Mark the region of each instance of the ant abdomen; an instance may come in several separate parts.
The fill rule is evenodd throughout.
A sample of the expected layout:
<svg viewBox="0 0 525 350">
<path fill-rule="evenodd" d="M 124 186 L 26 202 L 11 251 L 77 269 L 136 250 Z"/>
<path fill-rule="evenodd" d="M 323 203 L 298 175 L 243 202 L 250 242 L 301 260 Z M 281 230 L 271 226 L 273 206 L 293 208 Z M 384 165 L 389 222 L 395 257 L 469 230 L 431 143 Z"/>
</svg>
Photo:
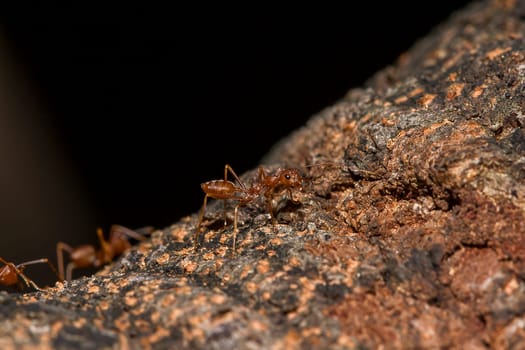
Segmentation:
<svg viewBox="0 0 525 350">
<path fill-rule="evenodd" d="M 96 251 L 94 246 L 90 245 L 79 245 L 76 249 L 72 251 L 70 255 L 70 259 L 75 261 L 78 267 L 85 267 L 90 266 L 94 264 L 96 260 Z"/>
<path fill-rule="evenodd" d="M 233 183 L 229 181 L 221 180 L 212 180 L 201 184 L 202 190 L 210 197 L 216 199 L 231 199 L 233 194 L 237 191 L 237 186 Z"/>
</svg>

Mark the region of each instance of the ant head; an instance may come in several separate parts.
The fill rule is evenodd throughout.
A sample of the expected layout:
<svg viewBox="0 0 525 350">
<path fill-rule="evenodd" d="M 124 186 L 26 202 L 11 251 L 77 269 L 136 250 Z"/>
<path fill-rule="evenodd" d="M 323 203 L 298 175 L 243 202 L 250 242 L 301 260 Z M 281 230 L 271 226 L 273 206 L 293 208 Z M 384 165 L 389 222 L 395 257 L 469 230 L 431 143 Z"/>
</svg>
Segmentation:
<svg viewBox="0 0 525 350">
<path fill-rule="evenodd" d="M 279 178 L 279 182 L 284 186 L 288 188 L 300 188 L 302 185 L 303 178 L 302 177 L 299 173 L 297 169 L 286 169 L 281 171 Z"/>
</svg>

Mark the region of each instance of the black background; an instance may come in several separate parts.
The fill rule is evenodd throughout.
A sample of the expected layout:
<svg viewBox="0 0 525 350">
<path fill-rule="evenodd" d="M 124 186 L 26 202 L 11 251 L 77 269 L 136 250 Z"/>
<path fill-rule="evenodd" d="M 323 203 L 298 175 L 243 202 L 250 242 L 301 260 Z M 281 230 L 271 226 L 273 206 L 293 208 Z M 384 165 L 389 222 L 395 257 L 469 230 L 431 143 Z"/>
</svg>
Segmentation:
<svg viewBox="0 0 525 350">
<path fill-rule="evenodd" d="M 222 176 L 224 164 L 229 162 L 239 175 L 256 166 L 273 144 L 306 122 L 308 118 L 335 102 L 351 88 L 359 86 L 374 73 L 389 64 L 454 11 L 465 5 L 465 1 L 423 3 L 427 8 L 416 8 L 413 4 L 398 2 L 360 4 L 356 7 L 318 6 L 309 8 L 303 4 L 295 9 L 225 7 L 201 5 L 191 8 L 125 3 L 98 7 L 87 5 L 13 5 L 2 12 L 0 25 L 11 56 L 28 81 L 46 117 L 35 116 L 45 123 L 76 180 L 86 219 L 77 228 L 60 231 L 20 232 L 13 228 L 2 233 L 4 237 L 16 235 L 17 239 L 4 239 L 0 255 L 17 262 L 46 256 L 55 261 L 54 244 L 60 240 L 74 244 L 96 243 L 95 228 L 117 223 L 130 227 L 149 225 L 162 228 L 199 209 L 203 196 L 199 183 Z"/>
</svg>

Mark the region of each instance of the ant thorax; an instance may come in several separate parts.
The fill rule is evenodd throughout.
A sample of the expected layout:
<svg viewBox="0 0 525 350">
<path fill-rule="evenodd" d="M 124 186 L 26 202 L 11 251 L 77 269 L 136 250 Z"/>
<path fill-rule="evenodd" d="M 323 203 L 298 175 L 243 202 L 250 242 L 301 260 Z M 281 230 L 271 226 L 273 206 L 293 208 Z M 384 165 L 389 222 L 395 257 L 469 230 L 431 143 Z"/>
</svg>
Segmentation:
<svg viewBox="0 0 525 350">
<path fill-rule="evenodd" d="M 276 173 L 272 175 L 267 175 L 261 167 L 259 168 L 260 182 L 265 187 L 264 194 L 269 195 L 280 190 L 289 190 L 293 188 L 301 188 L 302 186 L 303 179 L 298 170 L 293 168 L 281 169 L 282 168 L 277 169 Z"/>
</svg>

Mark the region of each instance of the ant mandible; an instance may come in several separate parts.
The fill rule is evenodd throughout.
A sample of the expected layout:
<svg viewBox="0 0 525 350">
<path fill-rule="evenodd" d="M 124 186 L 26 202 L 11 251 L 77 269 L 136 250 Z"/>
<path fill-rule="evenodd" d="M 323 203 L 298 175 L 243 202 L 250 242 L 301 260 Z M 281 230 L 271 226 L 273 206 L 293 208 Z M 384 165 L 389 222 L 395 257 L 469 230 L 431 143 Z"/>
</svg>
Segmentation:
<svg viewBox="0 0 525 350">
<path fill-rule="evenodd" d="M 202 207 L 199 215 L 199 219 L 194 237 L 194 249 L 197 250 L 201 225 L 203 220 L 208 197 L 216 199 L 237 201 L 234 212 L 232 255 L 235 254 L 236 244 L 238 210 L 240 206 L 245 205 L 255 200 L 261 196 L 265 196 L 268 213 L 273 216 L 272 195 L 278 187 L 286 190 L 290 199 L 294 201 L 292 195 L 292 189 L 301 188 L 303 180 L 297 169 L 290 168 L 284 169 L 278 169 L 274 175 L 268 175 L 261 165 L 258 169 L 258 176 L 256 182 L 249 187 L 244 184 L 236 174 L 230 165 L 226 164 L 224 170 L 224 180 L 212 180 L 201 184 L 201 187 L 205 194 Z M 232 174 L 237 184 L 228 180 L 228 172 Z"/>
<path fill-rule="evenodd" d="M 78 246 L 74 248 L 65 243 L 61 242 L 57 242 L 57 262 L 59 270 L 59 280 L 64 281 L 64 268 L 63 251 L 67 252 L 71 261 L 67 264 L 66 271 L 66 280 L 72 280 L 72 271 L 77 268 L 95 267 L 96 268 L 111 262 L 115 258 L 131 247 L 128 237 L 138 240 L 145 240 L 144 234 L 148 234 L 152 232 L 153 228 L 149 226 L 135 230 L 130 229 L 120 225 L 111 225 L 109 238 L 106 242 L 104 238 L 102 228 L 97 228 L 97 234 L 101 248 L 96 251 L 94 246 L 87 244 Z M 139 233 L 138 231 L 145 233 L 143 234 Z"/>
<path fill-rule="evenodd" d="M 20 290 L 22 286 L 20 279 L 20 277 L 23 281 L 28 287 L 32 287 L 39 291 L 45 291 L 38 287 L 35 282 L 28 278 L 23 272 L 23 271 L 27 266 L 37 264 L 43 263 L 47 263 L 53 272 L 58 276 L 57 272 L 55 268 L 47 258 L 45 258 L 29 261 L 15 265 L 14 263 L 6 261 L 6 260 L 0 257 L 0 262 L 5 265 L 0 269 L 0 285 L 9 286 L 17 285 Z"/>
</svg>

